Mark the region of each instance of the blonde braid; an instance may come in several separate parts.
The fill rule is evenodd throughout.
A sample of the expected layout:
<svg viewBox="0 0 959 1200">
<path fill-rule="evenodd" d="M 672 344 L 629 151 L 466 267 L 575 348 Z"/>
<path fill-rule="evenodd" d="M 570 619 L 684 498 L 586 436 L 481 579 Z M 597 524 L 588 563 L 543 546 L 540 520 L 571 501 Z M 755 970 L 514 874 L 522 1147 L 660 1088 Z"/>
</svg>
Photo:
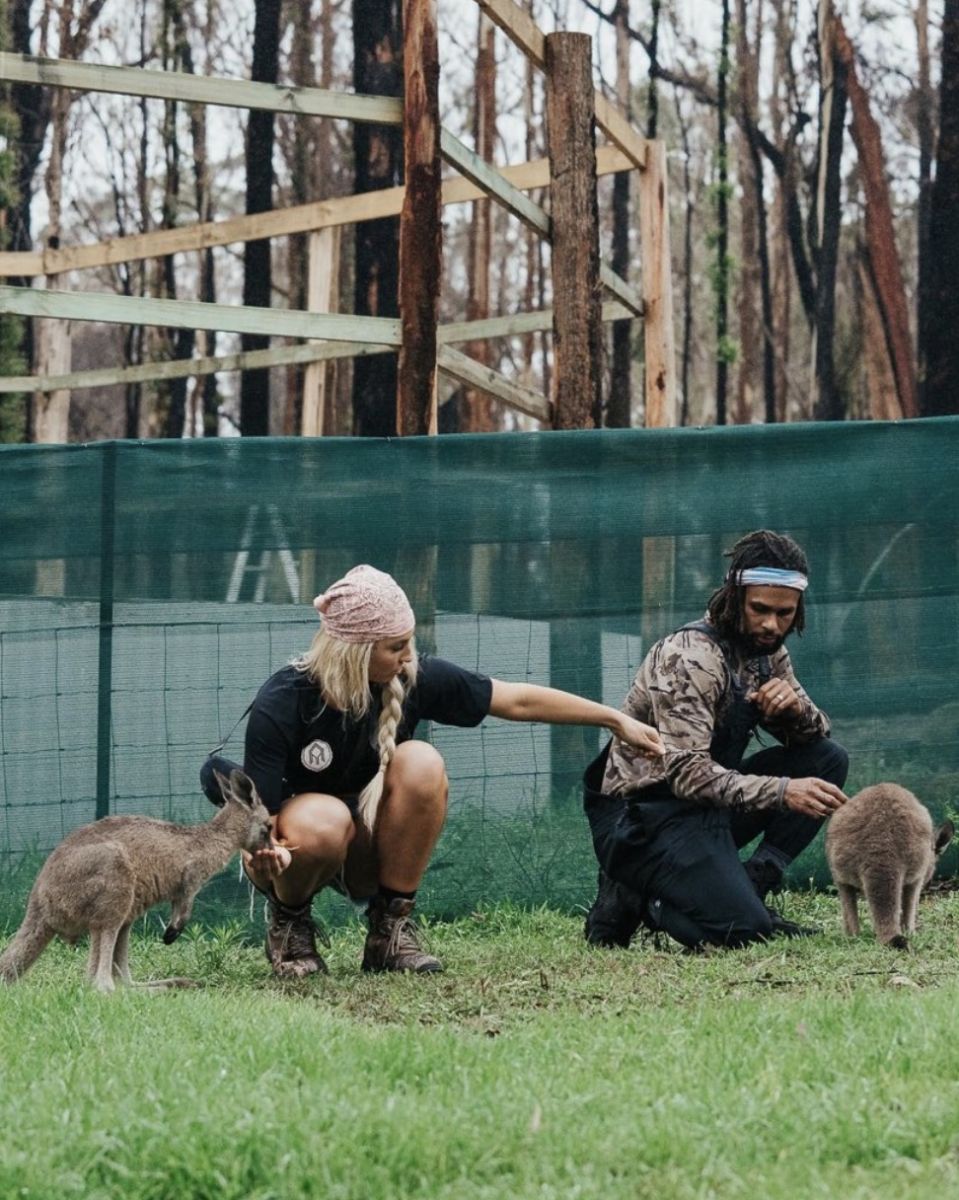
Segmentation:
<svg viewBox="0 0 959 1200">
<path fill-rule="evenodd" d="M 361 792 L 358 801 L 358 815 L 368 830 L 373 832 L 385 784 L 385 774 L 396 750 L 396 735 L 402 716 L 402 704 L 406 694 L 403 678 L 397 676 L 382 687 L 382 708 L 378 723 L 377 739 L 380 761 L 378 772 Z"/>
</svg>

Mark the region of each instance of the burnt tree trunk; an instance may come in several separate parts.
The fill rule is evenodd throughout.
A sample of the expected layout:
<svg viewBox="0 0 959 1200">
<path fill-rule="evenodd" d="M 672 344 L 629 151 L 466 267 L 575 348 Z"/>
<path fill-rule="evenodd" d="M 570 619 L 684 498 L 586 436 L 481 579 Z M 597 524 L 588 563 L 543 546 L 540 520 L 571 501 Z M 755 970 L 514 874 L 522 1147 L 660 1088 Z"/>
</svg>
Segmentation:
<svg viewBox="0 0 959 1200">
<path fill-rule="evenodd" d="M 752 151 L 753 130 L 758 114 L 758 63 L 761 46 L 758 39 L 754 49 L 750 43 L 747 0 L 736 0 L 736 15 L 737 101 L 740 111 L 739 127 L 737 140 L 739 177 L 740 240 L 738 292 L 739 348 L 733 420 L 737 425 L 751 423 L 757 404 L 761 366 L 760 342 L 761 324 L 758 302 L 760 287 L 759 218 L 757 195 L 761 198 L 761 167 Z"/>
<path fill-rule="evenodd" d="M 554 303 L 554 429 L 591 428 L 601 423 L 601 311 L 599 281 L 599 229 L 596 184 L 595 129 L 591 67 L 591 39 L 585 34 L 557 33 L 546 36 L 547 132 L 551 180 L 551 229 Z"/>
<path fill-rule="evenodd" d="M 930 224 L 929 305 L 936 318 L 928 323 L 925 353 L 927 373 L 922 415 L 927 416 L 959 413 L 959 310 L 959 288 L 955 285 L 959 274 L 959 222 L 955 219 L 959 208 L 959 0 L 946 0 L 943 20 L 940 95 L 940 119 L 935 180 L 932 190 Z"/>
<path fill-rule="evenodd" d="M 845 65 L 837 58 L 835 44 L 836 32 L 831 3 L 821 0 L 819 48 L 822 95 L 820 111 L 820 150 L 815 217 L 817 228 L 815 251 L 816 279 L 812 361 L 813 376 L 814 416 L 821 420 L 841 420 L 844 415 L 842 400 L 837 387 L 834 362 L 835 294 L 840 229 L 841 163 L 846 100 Z"/>
<path fill-rule="evenodd" d="M 267 111 L 251 110 L 248 120 L 246 146 L 246 211 L 248 215 L 271 209 L 274 177 L 272 164 L 275 129 L 274 113 Z M 255 0 L 255 13 L 252 76 L 253 81 L 277 83 L 281 0 Z M 243 436 L 266 436 L 269 432 L 269 370 L 264 368 L 242 372 L 240 403 L 240 429 Z M 244 306 L 270 307 L 272 293 L 271 246 L 268 238 L 245 243 L 243 301 Z M 241 341 L 242 351 L 266 349 L 270 339 L 264 335 L 242 334 Z"/>
<path fill-rule="evenodd" d="M 441 193 L 440 126 L 438 94 L 439 70 L 435 0 L 404 0 L 404 136 L 405 192 L 401 216 L 399 250 L 399 274 L 402 341 L 398 365 L 397 430 L 402 435 L 435 433 L 435 399 L 437 328 L 441 274 Z"/>
<path fill-rule="evenodd" d="M 401 0 L 353 0 L 354 90 L 359 93 L 400 97 L 403 85 Z M 363 316 L 398 317 L 399 219 L 391 217 L 357 224 L 355 242 L 355 313 Z M 397 356 L 383 354 L 355 359 L 353 381 L 353 433 L 362 436 L 394 436 L 396 432 Z M 403 184 L 403 133 L 399 126 L 380 126 L 357 122 L 352 126 L 355 164 L 355 192 L 360 193 Z"/>
<path fill-rule="evenodd" d="M 610 387 L 605 414 L 605 424 L 609 427 L 629 427 L 631 423 L 632 395 L 632 320 L 625 319 L 613 322 Z M 613 183 L 611 267 L 621 278 L 628 279 L 630 262 L 629 232 L 630 228 L 630 171 L 616 173 Z M 630 73 L 629 0 L 618 0 L 613 15 L 616 37 L 617 61 L 617 101 L 626 118 L 631 120 Z M 653 63 L 655 58 L 658 29 L 659 0 L 654 0 L 652 43 L 649 92 L 649 125 L 647 136 L 655 139 L 656 105 L 656 82 Z"/>
<path fill-rule="evenodd" d="M 718 76 L 717 149 L 718 179 L 716 189 L 717 222 L 715 272 L 716 383 L 716 425 L 724 425 L 727 420 L 727 399 L 728 367 L 731 356 L 731 346 L 728 334 L 729 265 L 728 246 L 728 196 L 727 103 L 727 84 L 729 72 L 729 55 L 730 15 L 729 0 L 723 0 L 722 11 L 720 62 Z"/>
</svg>

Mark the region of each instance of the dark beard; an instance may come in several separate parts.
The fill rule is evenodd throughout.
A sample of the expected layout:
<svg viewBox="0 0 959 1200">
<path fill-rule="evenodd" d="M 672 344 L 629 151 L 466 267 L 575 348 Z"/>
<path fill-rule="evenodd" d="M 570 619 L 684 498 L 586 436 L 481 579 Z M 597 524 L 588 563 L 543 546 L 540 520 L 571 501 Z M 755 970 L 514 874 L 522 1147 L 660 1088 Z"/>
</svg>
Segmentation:
<svg viewBox="0 0 959 1200">
<path fill-rule="evenodd" d="M 741 653 L 746 659 L 774 655 L 781 649 L 785 641 L 785 637 L 779 638 L 774 643 L 764 644 L 751 637 L 741 634 L 737 639 Z"/>
</svg>

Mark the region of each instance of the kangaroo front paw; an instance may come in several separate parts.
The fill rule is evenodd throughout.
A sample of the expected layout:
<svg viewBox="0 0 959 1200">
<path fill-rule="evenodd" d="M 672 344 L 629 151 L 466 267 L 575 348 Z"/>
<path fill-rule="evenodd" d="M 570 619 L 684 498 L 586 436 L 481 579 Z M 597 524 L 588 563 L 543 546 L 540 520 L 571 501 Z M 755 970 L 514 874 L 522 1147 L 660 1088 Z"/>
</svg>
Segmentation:
<svg viewBox="0 0 959 1200">
<path fill-rule="evenodd" d="M 180 935 L 182 931 L 182 927 L 178 927 L 170 923 L 164 930 L 163 939 L 164 943 L 168 945 L 174 942 Z"/>
</svg>

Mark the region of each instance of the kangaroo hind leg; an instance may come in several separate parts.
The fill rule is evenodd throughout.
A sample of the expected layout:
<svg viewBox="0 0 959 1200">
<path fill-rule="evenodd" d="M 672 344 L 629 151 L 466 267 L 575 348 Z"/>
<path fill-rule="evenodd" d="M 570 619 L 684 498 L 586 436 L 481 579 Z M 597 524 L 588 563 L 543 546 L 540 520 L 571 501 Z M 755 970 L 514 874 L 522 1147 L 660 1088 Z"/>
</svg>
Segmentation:
<svg viewBox="0 0 959 1200">
<path fill-rule="evenodd" d="M 91 942 L 90 959 L 88 965 L 88 975 L 94 988 L 101 992 L 106 993 L 115 991 L 114 968 L 114 954 L 121 927 L 113 927 L 90 931 Z"/>
<path fill-rule="evenodd" d="M 896 949 L 907 949 L 908 945 L 902 929 L 902 914 L 903 880 L 900 872 L 883 871 L 870 873 L 864 880 L 864 889 L 875 933 L 879 941 Z"/>
<path fill-rule="evenodd" d="M 858 894 L 857 889 L 848 884 L 838 883 L 837 888 L 841 904 L 845 933 L 852 938 L 858 936 L 860 929 L 858 914 Z"/>
</svg>

